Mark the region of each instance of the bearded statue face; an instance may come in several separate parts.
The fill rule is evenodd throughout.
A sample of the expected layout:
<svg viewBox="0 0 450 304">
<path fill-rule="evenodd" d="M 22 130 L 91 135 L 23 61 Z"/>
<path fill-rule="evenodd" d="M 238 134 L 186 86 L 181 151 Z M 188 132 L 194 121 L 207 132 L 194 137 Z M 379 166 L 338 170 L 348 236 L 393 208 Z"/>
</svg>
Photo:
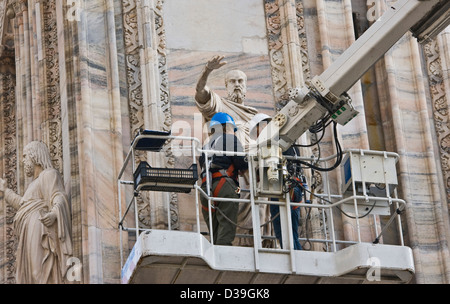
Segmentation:
<svg viewBox="0 0 450 304">
<path fill-rule="evenodd" d="M 244 102 L 245 96 L 247 89 L 247 85 L 246 83 L 247 79 L 246 74 L 241 71 L 237 70 L 233 70 L 228 72 L 226 76 L 225 84 L 227 89 L 228 95 L 228 99 L 234 102 L 241 104 Z"/>
<path fill-rule="evenodd" d="M 24 163 L 24 167 L 25 173 L 27 177 L 32 177 L 34 173 L 34 163 L 30 155 L 26 153 L 24 153 L 24 157 L 23 161 Z"/>
<path fill-rule="evenodd" d="M 36 166 L 40 166 L 43 169 L 53 168 L 50 155 L 48 148 L 46 144 L 40 141 L 32 141 L 24 147 L 23 160 L 25 172 L 28 177 L 32 177 L 34 175 Z"/>
</svg>

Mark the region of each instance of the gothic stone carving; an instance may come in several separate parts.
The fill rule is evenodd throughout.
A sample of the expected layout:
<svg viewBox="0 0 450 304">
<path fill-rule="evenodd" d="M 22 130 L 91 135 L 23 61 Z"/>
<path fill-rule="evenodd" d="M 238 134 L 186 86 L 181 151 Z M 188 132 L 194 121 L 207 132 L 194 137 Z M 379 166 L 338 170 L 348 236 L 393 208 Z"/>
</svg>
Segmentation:
<svg viewBox="0 0 450 304">
<path fill-rule="evenodd" d="M 447 190 L 447 200 L 450 204 L 450 123 L 449 102 L 445 91 L 444 74 L 439 46 L 436 39 L 424 46 L 424 51 L 427 61 L 430 90 L 433 104 L 433 113 L 437 139 L 439 145 L 442 169 L 445 186 Z"/>
<path fill-rule="evenodd" d="M 15 74 L 1 71 L 0 76 L 1 89 L 0 94 L 1 116 L 2 125 L 1 146 L 3 153 L 2 162 L 3 160 L 3 170 L 6 180 L 13 190 L 17 192 L 17 184 L 16 175 L 17 167 L 16 138 L 16 114 L 15 91 Z M 3 257 L 6 270 L 5 283 L 15 283 L 15 251 L 17 246 L 13 230 L 13 221 L 15 214 L 15 210 L 6 204 L 4 211 L 5 220 L 3 229 L 5 240 L 5 256 Z M 14 67 L 14 58 L 1 58 L 0 65 L 3 67 L 7 66 Z"/>
<path fill-rule="evenodd" d="M 123 2 L 123 13 L 124 33 L 125 51 L 128 91 L 129 113 L 132 136 L 134 136 L 140 129 L 144 128 L 143 105 L 143 97 L 140 66 L 139 44 L 138 31 L 137 5 L 135 0 L 127 0 Z M 158 38 L 157 50 L 158 54 L 158 65 L 160 77 L 160 103 L 165 117 L 162 128 L 166 131 L 171 129 L 171 111 L 169 99 L 168 77 L 166 60 L 165 45 L 165 35 L 163 18 L 162 14 L 163 0 L 156 1 L 154 9 L 155 14 L 154 16 L 155 32 Z M 140 223 L 151 228 L 150 205 L 146 197 L 146 193 L 140 193 L 138 200 L 138 213 Z M 172 223 L 172 227 L 176 228 L 178 224 L 177 194 L 172 193 L 171 198 L 170 207 Z M 173 166 L 174 160 L 170 148 L 165 148 L 166 154 L 167 167 Z M 137 153 L 136 162 L 145 160 L 145 153 Z"/>
<path fill-rule="evenodd" d="M 57 35 L 56 12 L 56 0 L 50 0 L 48 1 L 43 1 L 43 18 L 44 24 L 43 33 L 43 37 L 37 39 L 43 39 L 45 50 L 45 73 L 46 77 L 45 100 L 45 105 L 46 121 L 44 122 L 46 131 L 46 141 L 49 147 L 51 157 L 56 169 L 62 170 L 63 166 L 62 153 L 62 140 L 61 117 L 61 108 L 59 86 L 59 67 Z"/>
</svg>

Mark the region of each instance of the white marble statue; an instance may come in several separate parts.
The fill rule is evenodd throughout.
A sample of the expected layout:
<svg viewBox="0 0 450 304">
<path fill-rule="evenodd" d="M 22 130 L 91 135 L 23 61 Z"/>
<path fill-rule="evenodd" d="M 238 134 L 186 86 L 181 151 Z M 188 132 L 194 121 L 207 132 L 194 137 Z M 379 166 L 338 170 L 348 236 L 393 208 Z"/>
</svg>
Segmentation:
<svg viewBox="0 0 450 304">
<path fill-rule="evenodd" d="M 49 152 L 47 146 L 39 141 L 33 141 L 24 148 L 24 166 L 26 175 L 33 178 L 23 197 L 15 193 L 7 187 L 7 183 L 4 179 L 0 179 L 0 191 L 4 193 L 4 200 L 17 210 L 14 220 L 14 230 L 18 243 L 16 258 L 16 283 L 37 284 L 66 283 L 67 261 L 72 255 L 71 226 L 71 210 L 60 173 L 52 166 Z"/>
<path fill-rule="evenodd" d="M 247 78 L 245 73 L 239 70 L 230 70 L 225 77 L 225 85 L 228 95 L 225 97 L 221 97 L 207 86 L 207 79 L 211 72 L 226 65 L 226 61 L 223 61 L 224 56 L 215 56 L 207 62 L 203 71 L 197 83 L 196 90 L 195 99 L 197 107 L 202 114 L 204 122 L 208 122 L 215 113 L 220 112 L 224 112 L 232 116 L 235 121 L 237 128 L 236 135 L 244 147 L 244 151 L 248 151 L 249 145 L 249 123 L 253 116 L 257 114 L 258 110 L 244 104 L 247 87 Z M 246 203 L 240 203 L 238 217 L 237 229 L 236 234 L 251 234 L 252 225 L 250 204 Z M 232 245 L 247 246 L 251 246 L 254 240 L 250 237 L 236 237 Z M 248 171 L 244 176 L 239 178 L 240 188 L 249 189 Z M 260 207 L 260 221 L 263 223 L 267 221 L 268 215 L 265 204 Z M 242 198 L 249 199 L 249 192 L 241 193 Z M 268 234 L 269 227 L 267 225 L 263 234 Z"/>
<path fill-rule="evenodd" d="M 222 61 L 224 56 L 216 56 L 208 61 L 197 83 L 196 90 L 195 99 L 197 107 L 202 114 L 205 121 L 209 121 L 214 114 L 218 112 L 224 112 L 232 116 L 238 128 L 236 135 L 242 144 L 246 152 L 248 148 L 249 132 L 248 123 L 254 115 L 258 113 L 258 110 L 244 104 L 245 96 L 247 89 L 247 78 L 245 73 L 239 70 L 230 70 L 225 77 L 225 85 L 229 96 L 221 97 L 207 86 L 207 81 L 208 77 L 212 71 L 220 68 L 226 64 L 226 61 Z"/>
</svg>

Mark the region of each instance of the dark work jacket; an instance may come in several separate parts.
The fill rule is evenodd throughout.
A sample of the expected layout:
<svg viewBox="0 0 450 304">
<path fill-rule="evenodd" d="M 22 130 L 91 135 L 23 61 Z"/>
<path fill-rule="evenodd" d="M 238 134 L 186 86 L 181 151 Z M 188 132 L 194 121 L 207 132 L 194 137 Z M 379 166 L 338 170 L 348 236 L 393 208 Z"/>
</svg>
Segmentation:
<svg viewBox="0 0 450 304">
<path fill-rule="evenodd" d="M 237 170 L 244 170 L 248 169 L 248 163 L 244 156 L 235 156 L 215 154 L 208 154 L 208 156 L 212 158 L 211 164 L 209 169 L 211 173 L 217 172 L 221 169 L 228 169 L 232 163 L 234 166 L 234 175 L 237 180 Z M 243 148 L 240 142 L 237 137 L 231 134 L 223 134 L 211 139 L 209 143 L 202 148 L 208 150 L 226 151 L 243 152 Z M 202 173 L 205 172 L 205 156 L 203 152 L 199 159 L 199 162 L 202 169 Z"/>
</svg>

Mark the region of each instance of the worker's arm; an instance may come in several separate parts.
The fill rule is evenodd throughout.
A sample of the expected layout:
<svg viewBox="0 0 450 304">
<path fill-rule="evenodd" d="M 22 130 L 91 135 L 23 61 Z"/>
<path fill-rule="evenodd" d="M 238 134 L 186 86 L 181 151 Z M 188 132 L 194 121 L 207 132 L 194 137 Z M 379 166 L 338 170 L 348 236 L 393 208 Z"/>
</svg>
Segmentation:
<svg viewBox="0 0 450 304">
<path fill-rule="evenodd" d="M 203 104 L 210 100 L 210 91 L 206 84 L 207 84 L 207 80 L 209 75 L 213 70 L 218 69 L 225 65 L 227 61 L 222 61 L 225 56 L 216 56 L 209 60 L 206 64 L 204 69 L 197 83 L 196 90 L 195 98 L 198 103 Z"/>
</svg>

